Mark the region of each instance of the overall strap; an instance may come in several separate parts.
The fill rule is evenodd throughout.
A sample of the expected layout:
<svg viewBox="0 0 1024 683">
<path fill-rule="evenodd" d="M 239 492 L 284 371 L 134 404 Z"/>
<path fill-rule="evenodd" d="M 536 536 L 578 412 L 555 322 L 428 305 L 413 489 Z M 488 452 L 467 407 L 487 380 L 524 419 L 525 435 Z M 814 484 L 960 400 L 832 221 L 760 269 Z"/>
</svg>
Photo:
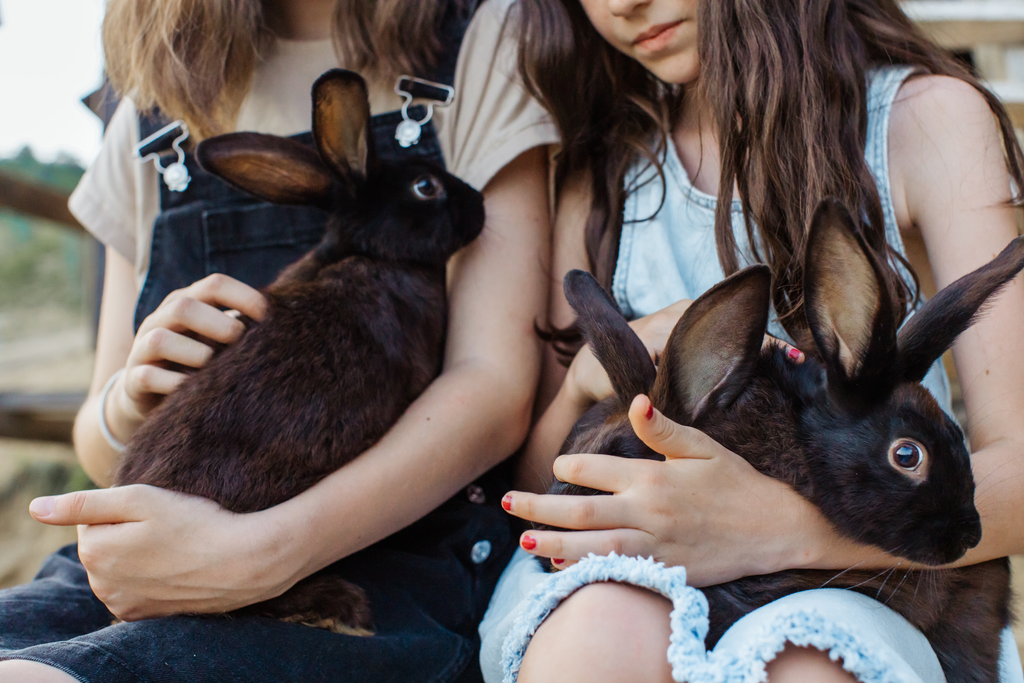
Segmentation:
<svg viewBox="0 0 1024 683">
<path fill-rule="evenodd" d="M 135 312 L 136 329 L 169 293 L 213 273 L 224 273 L 258 288 L 268 285 L 281 269 L 301 257 L 320 241 L 327 215 L 315 207 L 274 205 L 249 196 L 203 170 L 187 145 L 179 156 L 172 143 L 180 139 L 180 127 L 147 142 L 142 154 L 161 154 L 159 168 L 165 170 L 159 183 L 160 211 L 153 226 L 149 268 Z M 420 103 L 403 109 L 371 116 L 370 125 L 376 156 L 381 159 L 424 159 L 444 169 L 445 161 L 428 108 Z M 438 33 L 444 47 L 431 73 L 411 75 L 449 88 L 453 85 L 460 47 L 479 0 L 448 0 Z M 140 140 L 145 140 L 170 123 L 158 110 L 139 118 Z M 419 123 L 418 141 L 402 146 L 395 135 L 406 116 Z M 306 132 L 292 137 L 301 144 L 313 146 L 312 133 Z M 188 183 L 173 182 L 187 170 Z M 165 171 L 175 165 L 174 178 Z"/>
<path fill-rule="evenodd" d="M 422 78 L 450 86 L 454 85 L 457 63 L 460 50 L 464 37 L 472 18 L 480 4 L 482 0 L 448 0 L 442 20 L 439 35 L 443 47 L 432 73 L 424 74 Z"/>
</svg>

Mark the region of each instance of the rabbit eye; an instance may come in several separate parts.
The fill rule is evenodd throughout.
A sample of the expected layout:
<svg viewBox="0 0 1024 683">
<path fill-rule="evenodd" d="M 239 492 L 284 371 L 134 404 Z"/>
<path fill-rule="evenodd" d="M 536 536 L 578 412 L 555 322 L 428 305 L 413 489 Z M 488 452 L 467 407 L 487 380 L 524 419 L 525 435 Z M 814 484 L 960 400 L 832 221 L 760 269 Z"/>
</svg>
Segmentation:
<svg viewBox="0 0 1024 683">
<path fill-rule="evenodd" d="M 925 473 L 924 468 L 927 457 L 927 452 L 923 445 L 911 439 L 899 439 L 890 446 L 889 453 L 889 460 L 892 465 L 903 473 L 915 477 L 923 477 Z"/>
<path fill-rule="evenodd" d="M 428 175 L 424 175 L 419 177 L 413 182 L 412 187 L 413 192 L 417 198 L 424 200 L 436 199 L 443 195 L 444 189 L 440 182 L 434 176 Z"/>
<path fill-rule="evenodd" d="M 921 457 L 920 450 L 913 444 L 905 443 L 894 451 L 894 458 L 899 466 L 908 469 L 913 469 L 920 463 Z"/>
</svg>

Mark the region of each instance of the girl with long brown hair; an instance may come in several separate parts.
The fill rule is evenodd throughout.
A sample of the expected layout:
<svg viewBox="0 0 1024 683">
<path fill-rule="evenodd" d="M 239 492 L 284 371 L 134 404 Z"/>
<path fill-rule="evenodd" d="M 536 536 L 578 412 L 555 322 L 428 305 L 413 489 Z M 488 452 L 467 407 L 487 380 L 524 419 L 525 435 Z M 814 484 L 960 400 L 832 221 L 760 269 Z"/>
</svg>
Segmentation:
<svg viewBox="0 0 1024 683">
<path fill-rule="evenodd" d="M 79 526 L 79 543 L 50 556 L 36 580 L 0 594 L 0 681 L 386 681 L 470 681 L 478 679 L 476 624 L 514 542 L 498 502 L 508 486 L 495 468 L 525 439 L 541 355 L 532 323 L 545 315 L 548 248 L 546 146 L 558 139 L 548 115 L 516 79 L 516 39 L 505 30 L 510 0 L 161 0 L 110 0 L 104 25 L 108 74 L 125 98 L 108 128 L 101 153 L 71 199 L 72 211 L 106 245 L 106 274 L 92 391 L 75 424 L 75 446 L 85 471 L 102 487 L 110 484 L 123 445 L 183 378 L 182 368 L 204 366 L 217 344 L 233 344 L 245 330 L 228 308 L 259 321 L 266 304 L 258 289 L 319 241 L 324 219 L 312 209 L 264 204 L 227 186 L 194 163 L 192 142 L 218 133 L 249 130 L 310 140 L 311 85 L 322 72 L 340 66 L 361 72 L 367 82 L 375 150 L 380 157 L 427 156 L 482 192 L 487 216 L 483 234 L 448 264 L 449 315 L 443 371 L 385 436 L 348 466 L 286 503 L 252 514 L 233 514 L 208 501 L 144 486 L 104 489 L 33 501 L 32 514 L 43 523 Z M 306 576 L 337 561 L 368 596 L 376 634 L 352 635 L 258 617 L 207 618 L 279 595 Z M 142 141 L 141 154 L 166 153 L 158 164 L 132 155 Z M 418 98 L 407 110 L 398 89 Z"/>
<path fill-rule="evenodd" d="M 762 261 L 772 270 L 775 315 L 802 320 L 805 229 L 817 201 L 832 195 L 856 211 L 866 241 L 886 268 L 896 305 L 908 316 L 925 296 L 990 260 L 1017 234 L 1015 211 L 1024 182 L 1024 161 L 1005 109 L 965 68 L 925 39 L 892 0 L 557 0 L 522 0 L 522 67 L 530 85 L 553 114 L 561 132 L 550 326 L 561 350 L 573 360 L 567 370 L 547 359 L 541 402 L 545 409 L 527 442 L 518 483 L 502 505 L 519 518 L 576 531 L 527 530 L 483 622 L 483 663 L 487 680 L 554 681 L 667 681 L 673 678 L 666 654 L 671 633 L 694 626 L 659 594 L 620 583 L 589 584 L 560 602 L 561 594 L 525 595 L 545 577 L 529 552 L 566 567 L 591 553 L 641 556 L 684 567 L 688 584 L 701 586 L 793 568 L 900 567 L 901 560 L 841 538 L 806 500 L 703 435 L 671 422 L 638 397 L 629 414 L 635 431 L 665 462 L 582 455 L 555 457 L 564 437 L 586 408 L 612 392 L 606 374 L 572 334 L 573 315 L 557 285 L 571 268 L 589 269 L 611 293 L 655 358 L 688 302 L 743 265 Z M 755 611 L 729 639 L 750 653 L 750 680 L 799 681 L 943 680 L 939 662 L 922 635 L 877 602 L 810 592 L 788 596 L 786 606 Z M 1024 534 L 1015 520 L 1024 497 L 1024 348 L 1024 287 L 1017 280 L 953 347 L 966 413 L 984 539 L 959 562 L 969 564 L 1024 552 Z M 765 626 L 778 609 L 825 615 L 857 655 L 841 661 L 791 642 L 826 644 L 804 633 L 789 643 Z M 541 496 L 553 477 L 614 495 L 589 497 Z M 949 411 L 949 386 L 939 363 L 922 382 Z M 1022 680 L 1016 650 L 1007 631 L 1003 641 L 1004 680 Z M 502 644 L 519 614 L 556 606 L 546 619 L 517 624 L 500 668 Z M 768 331 L 782 336 L 776 317 Z"/>
</svg>

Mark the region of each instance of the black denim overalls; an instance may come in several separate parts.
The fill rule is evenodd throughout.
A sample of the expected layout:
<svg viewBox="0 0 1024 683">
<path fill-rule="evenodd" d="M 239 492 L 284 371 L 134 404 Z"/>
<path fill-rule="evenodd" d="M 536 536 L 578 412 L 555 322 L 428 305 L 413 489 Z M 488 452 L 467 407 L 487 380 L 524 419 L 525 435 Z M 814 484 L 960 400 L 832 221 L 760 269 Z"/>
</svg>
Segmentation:
<svg viewBox="0 0 1024 683">
<path fill-rule="evenodd" d="M 313 681 L 360 683 L 479 680 L 477 627 L 498 577 L 515 547 L 508 517 L 498 505 L 508 486 L 504 472 L 492 471 L 413 525 L 339 563 L 347 577 L 367 590 L 378 635 L 370 637 L 347 636 L 263 618 L 173 617 L 110 626 L 112 616 L 91 592 L 74 545 L 48 558 L 36 581 L 0 593 L 0 658 L 32 659 L 55 666 L 87 681 L 186 681 L 199 683 Z M 319 243 L 325 216 L 318 209 L 272 205 L 239 192 L 200 169 L 190 153 L 185 162 L 192 179 L 184 193 L 172 192 L 161 182 L 161 210 L 154 227 L 150 266 L 135 314 L 135 329 L 169 293 L 213 273 L 225 273 L 256 287 L 266 286 L 280 270 Z M 398 111 L 372 117 L 373 140 L 380 156 L 424 155 L 444 163 L 432 122 L 425 125 L 419 143 L 403 150 L 393 137 L 402 117 Z M 444 39 L 449 47 L 436 72 L 424 77 L 440 83 L 453 84 L 458 49 L 470 18 L 449 9 L 444 18 Z M 142 140 L 165 123 L 155 117 L 140 120 Z M 409 115 L 422 120 L 425 109 L 412 107 Z M 296 136 L 312 145 L 310 133 Z"/>
</svg>

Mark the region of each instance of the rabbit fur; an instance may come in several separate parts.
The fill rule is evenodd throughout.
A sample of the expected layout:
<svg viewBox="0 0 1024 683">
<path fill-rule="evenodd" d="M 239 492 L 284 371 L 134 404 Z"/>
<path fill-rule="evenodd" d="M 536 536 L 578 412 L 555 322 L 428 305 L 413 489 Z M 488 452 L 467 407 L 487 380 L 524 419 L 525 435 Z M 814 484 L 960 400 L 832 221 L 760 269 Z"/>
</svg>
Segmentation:
<svg viewBox="0 0 1024 683">
<path fill-rule="evenodd" d="M 901 328 L 880 266 L 845 208 L 835 200 L 824 200 L 817 208 L 809 230 L 804 281 L 806 320 L 813 342 L 804 364 L 791 364 L 777 345 L 762 346 L 769 309 L 771 278 L 767 266 L 751 266 L 722 281 L 695 301 L 676 324 L 657 367 L 610 297 L 587 272 L 571 271 L 563 283 L 583 335 L 610 378 L 616 394 L 596 405 L 576 423 L 561 452 L 605 453 L 634 458 L 664 459 L 637 438 L 626 415 L 632 398 L 643 392 L 671 420 L 700 429 L 767 475 L 783 481 L 819 508 L 842 536 L 931 567 L 955 561 L 982 539 L 980 518 L 974 504 L 975 485 L 962 431 L 919 383 L 933 362 L 975 321 L 984 304 L 1024 267 L 1024 238 L 1017 238 L 993 261 L 948 286 L 923 305 Z M 847 588 L 874 597 L 904 616 L 930 640 L 950 683 L 997 683 L 1001 632 L 1011 620 L 1009 562 L 1004 558 L 957 569 L 820 571 L 795 570 L 750 577 L 703 589 L 710 606 L 709 648 L 743 615 L 789 593 L 820 587 Z M 594 495 L 603 492 L 555 481 L 550 493 Z"/>
<path fill-rule="evenodd" d="M 235 133 L 211 138 L 199 144 L 196 154 L 203 168 L 242 190 L 271 202 L 320 206 L 330 214 L 321 244 L 282 272 L 264 291 L 269 309 L 262 322 L 247 321 L 247 331 L 237 343 L 229 345 L 167 397 L 132 438 L 115 474 L 115 485 L 146 484 L 209 498 L 240 514 L 271 507 L 306 490 L 376 443 L 441 370 L 446 325 L 445 266 L 449 257 L 480 234 L 485 219 L 481 193 L 427 160 L 388 161 L 375 157 L 365 82 L 357 74 L 337 68 L 322 75 L 313 86 L 313 134 L 316 150 L 289 139 L 253 133 Z M 314 625 L 341 632 L 366 634 L 372 631 L 372 620 L 364 591 L 326 569 L 300 582 L 280 597 L 246 608 L 245 612 Z"/>
</svg>

